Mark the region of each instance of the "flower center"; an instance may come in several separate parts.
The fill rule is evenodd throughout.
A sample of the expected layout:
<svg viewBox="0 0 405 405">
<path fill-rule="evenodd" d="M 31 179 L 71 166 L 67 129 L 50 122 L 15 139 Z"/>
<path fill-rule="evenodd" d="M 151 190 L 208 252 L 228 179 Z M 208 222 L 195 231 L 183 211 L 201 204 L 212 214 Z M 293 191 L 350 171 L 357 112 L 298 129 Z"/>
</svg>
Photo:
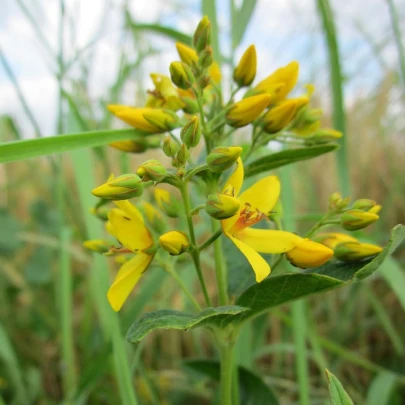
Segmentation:
<svg viewBox="0 0 405 405">
<path fill-rule="evenodd" d="M 259 222 L 267 216 L 257 209 L 253 209 L 249 203 L 245 203 L 244 208 L 240 212 L 238 219 L 232 227 L 230 231 L 233 234 L 237 233 L 248 227 L 249 227 Z"/>
</svg>

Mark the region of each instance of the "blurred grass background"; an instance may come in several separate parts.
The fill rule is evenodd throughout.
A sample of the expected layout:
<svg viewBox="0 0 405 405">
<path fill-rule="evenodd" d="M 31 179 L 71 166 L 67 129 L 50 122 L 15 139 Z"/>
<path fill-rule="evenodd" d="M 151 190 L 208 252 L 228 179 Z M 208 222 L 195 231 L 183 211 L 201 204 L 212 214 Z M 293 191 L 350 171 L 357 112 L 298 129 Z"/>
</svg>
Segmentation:
<svg viewBox="0 0 405 405">
<path fill-rule="evenodd" d="M 0 91 L 0 141 L 115 127 L 119 124 L 106 113 L 105 104 L 114 102 L 141 105 L 150 86 L 149 72 L 167 73 L 169 61 L 176 59 L 174 41 L 188 38 L 202 14 L 208 14 L 217 32 L 225 83 L 231 67 L 250 43 L 257 43 L 260 78 L 295 58 L 301 63 L 300 86 L 313 81 L 317 87 L 314 104 L 325 109 L 325 123 L 346 131 L 345 144 L 337 154 L 298 164 L 282 172 L 285 199 L 291 200 L 291 225 L 304 232 L 326 207 L 329 194 L 337 190 L 351 193 L 352 198 L 372 198 L 383 205 L 379 222 L 359 235 L 381 245 L 387 242 L 390 228 L 404 221 L 405 174 L 404 145 L 405 64 L 401 26 L 405 9 L 403 1 L 342 2 L 321 0 L 295 1 L 193 2 L 164 1 L 134 2 L 102 1 L 90 6 L 80 1 L 6 1 L 0 33 Z M 131 322 L 143 311 L 170 307 L 192 311 L 186 299 L 161 269 L 154 265 L 118 317 L 109 310 L 105 293 L 114 264 L 101 257 L 92 258 L 81 246 L 83 240 L 102 236 L 101 226 L 88 212 L 95 201 L 89 191 L 109 174 L 134 170 L 146 155 L 124 155 L 107 147 L 0 165 L 0 404 L 208 404 L 212 399 L 212 385 L 181 368 L 182 359 L 214 356 L 212 343 L 201 331 L 155 333 L 137 347 L 125 345 L 124 335 Z M 405 254 L 399 250 L 370 281 L 275 310 L 257 319 L 243 331 L 238 348 L 239 364 L 261 373 L 280 399 L 280 404 L 328 404 L 324 367 L 333 370 L 357 404 L 378 405 L 405 405 Z M 184 266 L 182 276 L 187 285 L 193 286 L 194 274 Z M 158 151 L 152 156 L 165 159 Z M 134 384 L 136 395 L 129 388 Z"/>
</svg>

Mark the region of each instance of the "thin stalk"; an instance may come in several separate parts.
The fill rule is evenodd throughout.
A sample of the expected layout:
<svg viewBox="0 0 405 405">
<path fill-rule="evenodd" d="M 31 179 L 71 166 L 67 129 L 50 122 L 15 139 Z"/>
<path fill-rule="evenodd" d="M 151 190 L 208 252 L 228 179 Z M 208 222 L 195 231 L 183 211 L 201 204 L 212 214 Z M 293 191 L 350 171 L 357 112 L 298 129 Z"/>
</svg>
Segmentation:
<svg viewBox="0 0 405 405">
<path fill-rule="evenodd" d="M 210 246 L 216 239 L 222 235 L 222 230 L 220 229 L 219 228 L 216 232 L 211 235 L 209 239 L 208 239 L 198 247 L 200 252 Z"/>
<path fill-rule="evenodd" d="M 221 405 L 232 405 L 232 391 L 233 369 L 233 350 L 234 346 L 231 344 L 223 344 L 220 348 L 220 393 Z"/>
<path fill-rule="evenodd" d="M 195 207 L 190 211 L 190 215 L 193 216 L 199 213 L 199 211 L 205 208 L 206 206 L 206 204 L 201 204 Z"/>
<path fill-rule="evenodd" d="M 228 303 L 227 284 L 227 278 L 226 269 L 223 260 L 222 243 L 220 238 L 216 238 L 214 242 L 214 252 L 215 268 L 219 297 L 219 301 L 221 305 L 225 305 Z M 211 218 L 212 231 L 214 235 L 220 230 L 220 225 L 218 220 Z"/>
<path fill-rule="evenodd" d="M 190 214 L 191 209 L 189 197 L 187 189 L 187 184 L 183 183 L 180 188 L 184 206 L 190 237 L 192 245 L 192 249 L 190 253 L 194 263 L 197 273 L 203 292 L 206 303 L 209 306 L 211 306 L 211 302 L 206 286 L 201 267 L 200 258 L 198 247 L 196 243 L 195 233 L 191 215 Z"/>
<path fill-rule="evenodd" d="M 346 121 L 344 108 L 343 81 L 337 36 L 332 9 L 329 0 L 317 0 L 317 4 L 322 22 L 327 45 L 327 51 L 329 56 L 330 84 L 333 96 L 333 124 L 336 129 L 343 133 L 344 136 L 338 141 L 340 146 L 337 152 L 337 163 L 341 192 L 345 195 L 351 195 L 351 189 L 349 173 L 348 150 L 348 143 L 346 129 Z"/>
</svg>

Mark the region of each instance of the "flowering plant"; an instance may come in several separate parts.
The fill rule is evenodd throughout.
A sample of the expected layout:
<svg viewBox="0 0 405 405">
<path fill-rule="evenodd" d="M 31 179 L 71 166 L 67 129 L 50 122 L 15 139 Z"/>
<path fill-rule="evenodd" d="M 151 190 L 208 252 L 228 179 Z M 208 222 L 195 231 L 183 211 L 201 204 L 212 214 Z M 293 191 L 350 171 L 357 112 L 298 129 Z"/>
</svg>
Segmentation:
<svg viewBox="0 0 405 405">
<path fill-rule="evenodd" d="M 170 166 L 155 159 L 146 160 L 135 172 L 113 176 L 92 191 L 100 200 L 93 212 L 105 222 L 106 230 L 116 241 L 92 240 L 84 242 L 87 248 L 108 256 L 114 256 L 121 266 L 107 294 L 111 307 L 118 312 L 147 270 L 155 263 L 171 275 L 189 299 L 195 310 L 194 314 L 168 309 L 147 313 L 134 321 L 127 335 L 129 342 L 136 343 L 156 329 L 189 329 L 203 327 L 212 333 L 218 348 L 220 363 L 220 398 L 223 405 L 232 404 L 238 382 L 233 376 L 237 366 L 232 353 L 242 326 L 257 316 L 276 306 L 310 295 L 346 285 L 352 281 L 361 280 L 374 272 L 398 244 L 399 228 L 394 229 L 391 240 L 385 248 L 361 242 L 349 233 L 369 226 L 377 220 L 381 206 L 369 199 L 359 199 L 353 202 L 337 193 L 330 196 L 328 212 L 304 234 L 299 235 L 287 227 L 280 195 L 282 189 L 279 177 L 265 173 L 279 167 L 334 151 L 341 132 L 321 126 L 321 109 L 311 107 L 312 85 L 307 85 L 305 95 L 289 97 L 298 80 L 299 66 L 295 61 L 277 70 L 253 86 L 256 74 L 256 51 L 253 44 L 246 50 L 233 72 L 234 85 L 227 100 L 221 88 L 221 72 L 212 55 L 210 21 L 204 16 L 194 34 L 192 48 L 178 42 L 177 47 L 180 61 L 170 63 L 170 77 L 158 74 L 151 75 L 155 88 L 151 90 L 145 106 L 141 108 L 122 105 L 109 105 L 108 109 L 118 118 L 142 132 L 142 139 L 112 142 L 111 146 L 127 153 L 141 153 L 153 148 L 161 148 L 170 161 Z M 187 255 L 193 263 L 199 284 L 201 296 L 189 290 L 179 274 Z M 250 129 L 249 143 L 235 132 L 242 127 Z M 275 152 L 269 145 L 278 144 L 284 150 Z M 281 272 L 279 266 L 285 258 L 287 271 Z M 336 227 L 333 231 L 320 232 L 324 227 Z M 113 201 L 115 207 L 109 207 L 106 215 L 105 207 Z M 206 254 L 213 249 L 213 260 Z M 215 284 L 211 278 L 213 269 L 215 273 Z"/>
</svg>

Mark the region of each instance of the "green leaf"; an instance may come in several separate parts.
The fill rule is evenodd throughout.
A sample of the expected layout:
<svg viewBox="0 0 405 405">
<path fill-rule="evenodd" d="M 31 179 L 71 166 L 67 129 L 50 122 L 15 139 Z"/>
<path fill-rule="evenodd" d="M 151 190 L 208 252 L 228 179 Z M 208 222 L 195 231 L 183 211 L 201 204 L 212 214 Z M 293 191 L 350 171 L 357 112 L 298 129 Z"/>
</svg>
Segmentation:
<svg viewBox="0 0 405 405">
<path fill-rule="evenodd" d="M 12 215 L 8 211 L 4 209 L 0 208 L 0 255 L 3 254 L 7 255 L 12 253 L 20 247 L 21 242 L 18 237 L 18 233 L 23 229 L 22 224 Z"/>
<path fill-rule="evenodd" d="M 126 140 L 130 139 L 134 140 L 142 138 L 146 135 L 142 132 L 134 129 L 121 129 L 117 130 L 93 131 L 63 135 L 58 135 L 50 137 L 35 139 L 30 139 L 8 142 L 0 144 L 0 163 L 22 160 L 42 156 L 50 155 L 83 148 L 90 148 L 107 144 L 116 141 Z"/>
<path fill-rule="evenodd" d="M 236 10 L 233 14 L 232 29 L 232 44 L 234 50 L 239 45 L 245 33 L 248 24 L 250 20 L 256 5 L 256 0 L 244 0 L 242 5 L 240 9 Z"/>
<path fill-rule="evenodd" d="M 169 38 L 183 43 L 187 45 L 192 45 L 192 38 L 188 35 L 169 27 L 162 26 L 157 24 L 141 24 L 135 23 L 131 21 L 127 21 L 128 25 L 132 31 L 150 31 L 164 36 Z"/>
<path fill-rule="evenodd" d="M 205 0 L 201 1 L 202 15 L 206 15 L 209 19 L 211 24 L 211 45 L 213 49 L 214 60 L 221 66 L 222 60 L 219 43 L 219 28 L 217 20 L 216 0 Z"/>
<path fill-rule="evenodd" d="M 196 315 L 173 310 L 160 310 L 144 314 L 132 324 L 127 334 L 127 339 L 132 343 L 137 343 L 143 339 L 148 334 L 155 330 L 162 329 L 171 329 L 186 330 L 194 328 L 198 326 L 209 325 L 221 327 L 224 315 L 231 315 L 231 317 L 225 317 L 228 319 L 238 314 L 247 310 L 247 308 L 243 308 L 239 306 L 222 306 L 224 307 L 208 308 Z"/>
<path fill-rule="evenodd" d="M 48 247 L 44 246 L 39 246 L 34 250 L 32 254 L 28 259 L 26 266 L 24 270 L 24 274 L 27 281 L 34 284 L 43 284 L 50 283 L 52 280 L 51 262 L 54 257 L 54 253 L 52 249 Z"/>
<path fill-rule="evenodd" d="M 275 169 L 279 167 L 300 161 L 310 159 L 338 149 L 338 145 L 334 144 L 327 144 L 323 145 L 303 148 L 291 149 L 286 150 L 265 156 L 265 157 L 260 158 L 249 164 L 245 165 L 245 178 L 264 172 Z"/>
<path fill-rule="evenodd" d="M 329 392 L 331 400 L 331 405 L 354 405 L 352 400 L 344 389 L 337 377 L 327 370 L 326 370 L 329 386 Z"/>
<path fill-rule="evenodd" d="M 395 293 L 397 298 L 403 309 L 405 312 L 405 293 L 404 295 L 405 287 L 405 274 L 402 267 L 392 258 L 388 258 L 384 264 L 381 272 L 383 277 L 385 280 Z"/>
<path fill-rule="evenodd" d="M 279 403 L 277 399 L 271 390 L 260 377 L 243 367 L 238 368 L 239 373 L 240 403 L 244 405 L 278 405 Z M 218 361 L 208 360 L 188 360 L 183 363 L 185 367 L 219 382 L 220 376 L 220 365 Z"/>
<path fill-rule="evenodd" d="M 369 388 L 367 395 L 366 404 L 369 405 L 389 405 L 392 403 L 391 400 L 392 394 L 397 382 L 397 377 L 394 373 L 388 372 L 381 372 L 374 378 Z"/>
</svg>

